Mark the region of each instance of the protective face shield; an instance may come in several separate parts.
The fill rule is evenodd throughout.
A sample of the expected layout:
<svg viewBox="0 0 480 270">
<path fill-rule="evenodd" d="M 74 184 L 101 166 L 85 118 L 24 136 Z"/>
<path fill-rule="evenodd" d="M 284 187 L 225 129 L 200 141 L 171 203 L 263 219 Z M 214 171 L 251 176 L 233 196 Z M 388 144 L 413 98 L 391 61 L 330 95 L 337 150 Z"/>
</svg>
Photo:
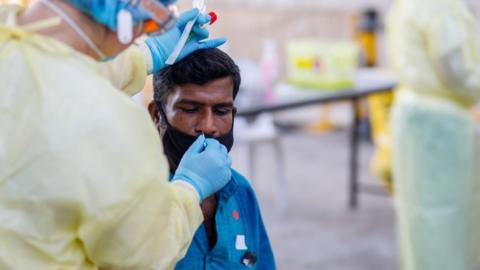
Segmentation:
<svg viewBox="0 0 480 270">
<path fill-rule="evenodd" d="M 129 43 L 133 38 L 133 29 L 137 27 L 142 28 L 143 32 L 147 34 L 158 34 L 169 30 L 175 26 L 175 9 L 172 4 L 177 0 L 67 0 L 74 6 L 83 12 L 88 14 L 94 19 L 117 33 L 120 41 L 125 44 Z"/>
</svg>

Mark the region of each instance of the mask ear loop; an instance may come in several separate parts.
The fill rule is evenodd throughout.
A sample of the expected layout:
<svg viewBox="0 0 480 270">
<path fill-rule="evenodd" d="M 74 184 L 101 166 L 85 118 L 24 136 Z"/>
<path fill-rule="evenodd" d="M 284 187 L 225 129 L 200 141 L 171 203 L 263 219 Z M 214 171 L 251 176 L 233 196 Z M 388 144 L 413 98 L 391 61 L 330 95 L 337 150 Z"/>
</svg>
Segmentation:
<svg viewBox="0 0 480 270">
<path fill-rule="evenodd" d="M 55 13 L 72 28 L 87 45 L 96 53 L 101 60 L 106 59 L 107 59 L 106 55 L 101 52 L 101 51 L 82 29 L 70 18 L 59 8 L 54 4 L 49 1 L 51 0 L 40 0 L 40 2 Z"/>
<path fill-rule="evenodd" d="M 165 128 L 170 128 L 172 127 L 168 121 L 163 105 L 161 101 L 155 101 L 155 105 L 157 108 L 159 112 L 160 116 L 160 124 L 162 128 L 167 129 Z"/>
</svg>

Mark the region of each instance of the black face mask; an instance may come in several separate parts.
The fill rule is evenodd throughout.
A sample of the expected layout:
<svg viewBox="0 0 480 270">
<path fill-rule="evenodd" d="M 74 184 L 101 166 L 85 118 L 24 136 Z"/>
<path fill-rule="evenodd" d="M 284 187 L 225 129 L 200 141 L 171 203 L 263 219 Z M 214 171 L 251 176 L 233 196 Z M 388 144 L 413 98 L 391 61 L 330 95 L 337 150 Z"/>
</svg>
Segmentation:
<svg viewBox="0 0 480 270">
<path fill-rule="evenodd" d="M 171 126 L 166 117 L 166 115 L 162 107 L 157 106 L 163 120 L 166 124 L 166 128 L 162 138 L 163 145 L 165 153 L 168 159 L 176 168 L 179 164 L 183 156 L 188 149 L 199 136 L 192 136 L 181 131 Z M 222 136 L 214 138 L 227 148 L 228 151 L 230 151 L 233 145 L 234 140 L 233 135 L 233 120 L 232 122 L 232 127 L 229 132 Z M 213 137 L 205 135 L 208 139 Z M 171 172 L 173 173 L 173 168 L 171 168 Z"/>
</svg>

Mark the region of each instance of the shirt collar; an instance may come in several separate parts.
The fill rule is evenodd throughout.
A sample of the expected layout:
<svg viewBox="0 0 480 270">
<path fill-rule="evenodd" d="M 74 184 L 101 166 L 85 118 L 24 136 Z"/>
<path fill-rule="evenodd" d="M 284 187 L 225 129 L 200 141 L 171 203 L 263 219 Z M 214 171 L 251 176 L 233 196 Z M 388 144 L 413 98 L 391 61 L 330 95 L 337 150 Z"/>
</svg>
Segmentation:
<svg viewBox="0 0 480 270">
<path fill-rule="evenodd" d="M 230 181 L 219 191 L 217 193 L 218 199 L 222 201 L 226 201 L 230 199 L 237 191 L 239 188 L 238 182 L 235 180 L 233 176 L 232 176 Z"/>
</svg>

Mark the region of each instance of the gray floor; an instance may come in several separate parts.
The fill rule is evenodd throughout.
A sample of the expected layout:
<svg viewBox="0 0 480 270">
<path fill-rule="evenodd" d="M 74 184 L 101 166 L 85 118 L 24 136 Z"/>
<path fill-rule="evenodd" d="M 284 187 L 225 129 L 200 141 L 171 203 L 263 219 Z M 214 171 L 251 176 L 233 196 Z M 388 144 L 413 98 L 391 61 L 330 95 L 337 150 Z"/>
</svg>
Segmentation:
<svg viewBox="0 0 480 270">
<path fill-rule="evenodd" d="M 301 270 L 385 270 L 396 269 L 397 260 L 392 199 L 386 196 L 360 195 L 360 208 L 354 212 L 347 210 L 347 181 L 348 131 L 336 131 L 328 134 L 316 134 L 296 133 L 283 136 L 281 142 L 286 154 L 286 164 L 285 168 L 288 185 L 288 209 L 281 215 L 275 209 L 275 172 L 274 153 L 270 144 L 261 145 L 257 148 L 255 176 L 253 180 L 276 257 L 278 269 Z M 368 143 L 363 143 L 361 150 L 361 181 L 369 183 L 377 183 L 368 169 L 372 148 Z M 247 174 L 247 161 L 246 148 L 239 143 L 235 147 L 232 152 L 235 167 Z"/>
</svg>

